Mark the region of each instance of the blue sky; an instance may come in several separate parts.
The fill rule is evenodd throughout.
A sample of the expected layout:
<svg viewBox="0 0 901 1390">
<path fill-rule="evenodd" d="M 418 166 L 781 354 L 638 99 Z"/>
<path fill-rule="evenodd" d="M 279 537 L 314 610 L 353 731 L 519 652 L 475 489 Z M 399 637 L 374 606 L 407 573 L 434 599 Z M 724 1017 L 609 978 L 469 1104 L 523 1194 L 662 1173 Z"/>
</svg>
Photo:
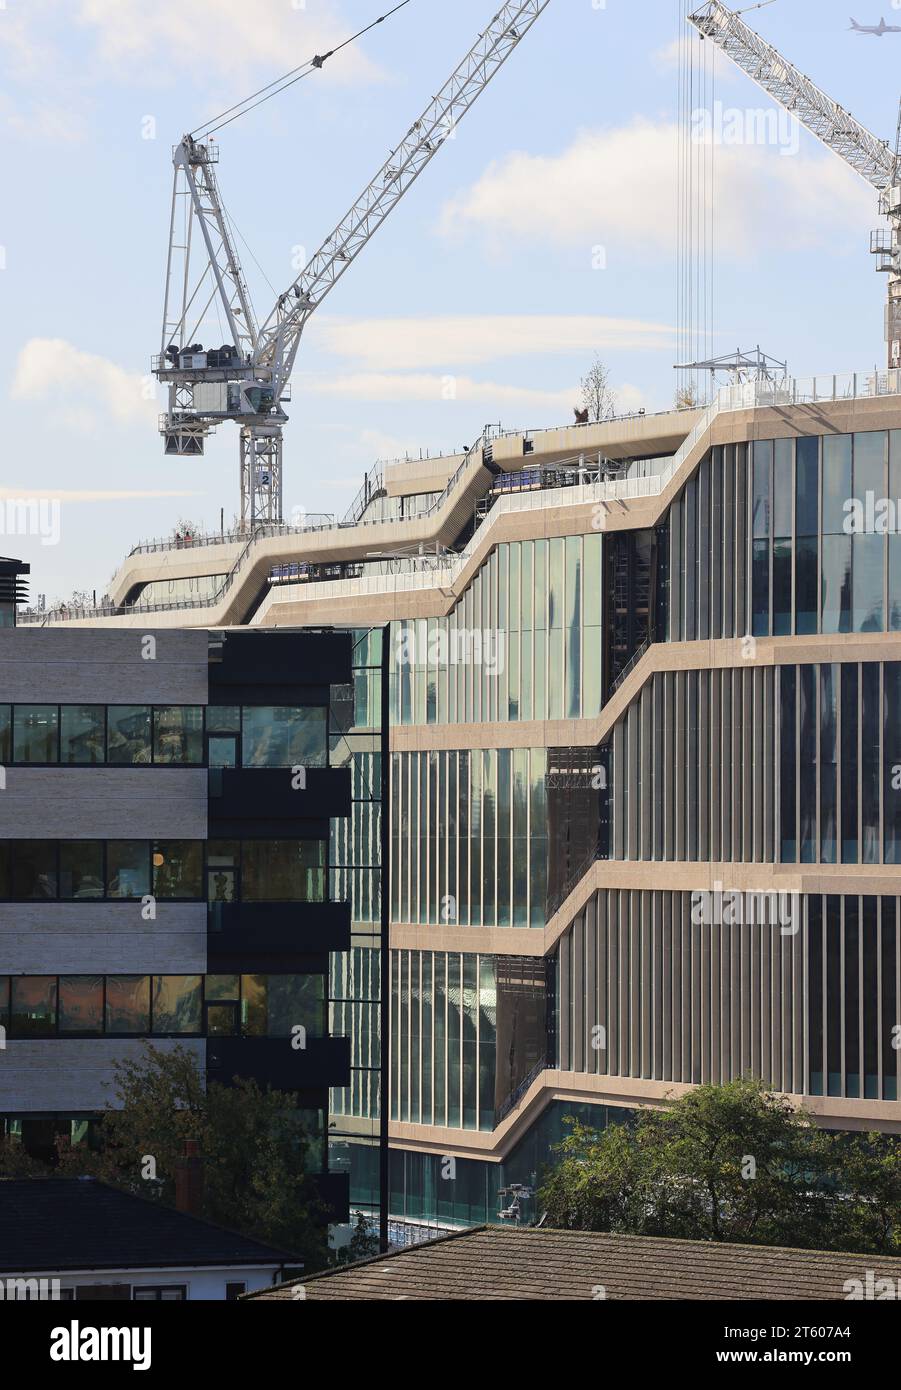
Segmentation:
<svg viewBox="0 0 901 1390">
<path fill-rule="evenodd" d="M 569 420 L 583 370 L 599 350 L 625 407 L 663 408 L 672 402 L 675 337 L 675 121 L 680 0 L 552 0 L 533 30 L 311 323 L 298 358 L 286 445 L 285 508 L 343 513 L 375 458 L 471 443 L 486 421 L 529 427 Z M 7 535 L 1 548 L 33 562 L 32 592 L 64 597 L 75 588 L 103 590 L 126 549 L 144 537 L 168 534 L 180 516 L 215 526 L 237 510 L 237 431 L 223 427 L 197 462 L 165 459 L 155 427 L 163 399 L 147 400 L 149 357 L 158 350 L 171 176 L 170 146 L 190 127 L 375 17 L 384 0 L 7 0 L 0 4 L 0 125 L 4 165 L 0 228 L 0 389 L 6 395 L 2 482 L 6 495 L 61 498 L 60 544 Z M 806 134 L 797 142 L 778 138 L 716 150 L 716 353 L 758 342 L 801 375 L 882 365 L 882 283 L 866 253 L 876 200 L 862 182 Z M 492 16 L 494 0 L 417 0 L 317 75 L 221 133 L 220 183 L 227 207 L 273 286 L 287 288 L 297 245 L 313 252 Z M 849 33 L 849 13 L 861 23 L 901 22 L 892 0 L 780 0 L 746 18 L 879 136 L 895 138 L 901 33 L 876 39 Z M 746 77 L 723 64 L 713 93 L 725 112 L 766 111 L 770 104 Z M 265 319 L 274 295 L 242 246 L 258 316 Z"/>
</svg>

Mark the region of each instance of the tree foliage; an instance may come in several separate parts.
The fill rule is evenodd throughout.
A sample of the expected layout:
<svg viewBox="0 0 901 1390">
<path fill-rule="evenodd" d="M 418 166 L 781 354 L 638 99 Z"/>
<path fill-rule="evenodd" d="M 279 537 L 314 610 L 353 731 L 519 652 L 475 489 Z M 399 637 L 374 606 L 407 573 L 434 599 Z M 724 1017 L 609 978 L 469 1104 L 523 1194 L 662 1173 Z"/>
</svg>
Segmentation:
<svg viewBox="0 0 901 1390">
<path fill-rule="evenodd" d="M 589 414 L 589 420 L 594 423 L 602 421 L 615 412 L 617 401 L 616 393 L 609 387 L 609 370 L 597 354 L 593 363 L 581 381 L 582 404 Z"/>
<path fill-rule="evenodd" d="M 309 1146 L 294 1095 L 273 1090 L 262 1090 L 255 1081 L 237 1078 L 229 1087 L 212 1082 L 207 1088 L 193 1053 L 179 1045 L 164 1053 L 145 1042 L 143 1055 L 136 1061 L 119 1061 L 115 1067 L 115 1101 L 103 1112 L 98 1149 L 60 1144 L 57 1172 L 62 1175 L 92 1175 L 138 1195 L 174 1205 L 176 1168 L 189 1140 L 195 1141 L 203 1163 L 203 1217 L 244 1234 L 268 1242 L 303 1258 L 307 1272 L 323 1267 L 327 1255 L 325 1214 L 305 1165 Z"/>
<path fill-rule="evenodd" d="M 663 1110 L 645 1109 L 599 1133 L 576 1121 L 558 1148 L 560 1159 L 546 1177 L 539 1196 L 549 1224 L 560 1228 L 901 1255 L 901 1147 L 894 1136 L 875 1134 L 835 1134 L 819 1129 L 807 1114 L 754 1079 L 743 1078 L 722 1086 L 698 1086 Z"/>
</svg>

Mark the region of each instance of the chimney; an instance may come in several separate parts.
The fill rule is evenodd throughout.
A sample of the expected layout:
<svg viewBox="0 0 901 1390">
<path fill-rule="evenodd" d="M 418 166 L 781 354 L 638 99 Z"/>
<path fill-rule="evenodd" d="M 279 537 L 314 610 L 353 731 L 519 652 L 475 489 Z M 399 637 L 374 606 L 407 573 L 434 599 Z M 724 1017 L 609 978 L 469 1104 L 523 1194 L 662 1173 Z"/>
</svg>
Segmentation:
<svg viewBox="0 0 901 1390">
<path fill-rule="evenodd" d="M 193 1140 L 186 1140 L 184 1156 L 176 1161 L 175 1182 L 175 1205 L 177 1210 L 189 1215 L 200 1216 L 202 1212 L 203 1200 L 203 1162 L 199 1155 L 197 1142 Z"/>
</svg>

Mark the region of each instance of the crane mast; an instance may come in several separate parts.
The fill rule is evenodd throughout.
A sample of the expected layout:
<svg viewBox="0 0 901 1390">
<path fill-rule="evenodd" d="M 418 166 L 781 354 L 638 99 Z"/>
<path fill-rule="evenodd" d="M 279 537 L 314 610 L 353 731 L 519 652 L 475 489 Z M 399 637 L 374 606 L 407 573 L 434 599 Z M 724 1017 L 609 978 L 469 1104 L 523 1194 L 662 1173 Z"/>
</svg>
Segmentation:
<svg viewBox="0 0 901 1390">
<path fill-rule="evenodd" d="M 901 156 L 901 149 L 879 139 L 812 82 L 720 0 L 709 0 L 688 19 L 705 39 L 709 39 L 771 97 L 879 192 L 879 214 L 889 220 L 890 228 L 871 233 L 870 250 L 877 258 L 876 268 L 888 275 L 888 296 L 885 324 L 889 369 L 901 369 Z"/>
<path fill-rule="evenodd" d="M 222 420 L 234 420 L 240 425 L 241 529 L 282 520 L 282 436 L 292 368 L 307 321 L 435 155 L 544 10 L 550 0 L 509 0 L 500 10 L 373 179 L 274 306 L 259 330 L 215 174 L 219 148 L 213 139 L 196 140 L 187 134 L 173 151 L 174 179 L 161 351 L 152 368 L 169 393 L 168 410 L 159 423 L 167 454 L 203 454 L 204 439 Z M 215 350 L 193 341 L 211 310 L 227 328 L 230 341 Z"/>
</svg>

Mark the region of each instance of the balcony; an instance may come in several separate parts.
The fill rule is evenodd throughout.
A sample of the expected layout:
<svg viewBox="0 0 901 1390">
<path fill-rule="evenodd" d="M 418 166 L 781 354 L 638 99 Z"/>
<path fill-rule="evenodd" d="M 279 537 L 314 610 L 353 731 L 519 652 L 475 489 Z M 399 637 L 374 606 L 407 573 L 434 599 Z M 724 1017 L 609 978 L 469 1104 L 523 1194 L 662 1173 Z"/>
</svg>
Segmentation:
<svg viewBox="0 0 901 1390">
<path fill-rule="evenodd" d="M 297 835 L 301 838 L 323 838 L 327 833 L 327 822 L 334 817 L 347 817 L 351 811 L 351 771 L 347 768 L 308 768 L 297 774 L 289 768 L 210 768 L 208 809 L 211 838 L 239 838 L 246 834 Z"/>
<path fill-rule="evenodd" d="M 350 903 L 213 903 L 209 904 L 207 949 L 210 973 L 264 973 L 271 970 L 300 969 L 297 958 L 349 949 L 351 937 Z"/>
<path fill-rule="evenodd" d="M 348 1085 L 350 1077 L 351 1043 L 348 1037 L 307 1038 L 306 1048 L 294 1048 L 292 1038 L 230 1037 L 210 1037 L 207 1043 L 206 1063 L 208 1081 L 229 1085 L 235 1077 L 256 1081 L 260 1086 L 293 1092 Z"/>
</svg>

